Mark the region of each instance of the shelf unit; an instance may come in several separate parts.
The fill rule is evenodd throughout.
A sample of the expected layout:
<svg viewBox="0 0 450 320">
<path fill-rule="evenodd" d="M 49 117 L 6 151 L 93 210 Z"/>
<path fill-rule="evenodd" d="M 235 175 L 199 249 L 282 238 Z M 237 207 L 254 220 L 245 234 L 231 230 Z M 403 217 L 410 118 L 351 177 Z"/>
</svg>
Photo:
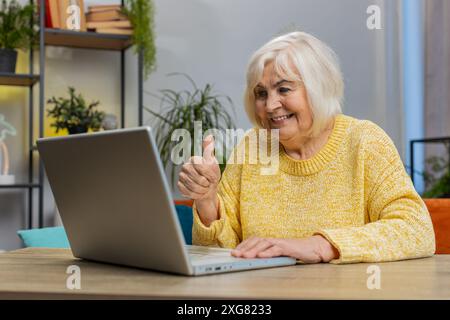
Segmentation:
<svg viewBox="0 0 450 320">
<path fill-rule="evenodd" d="M 33 212 L 33 190 L 38 188 L 38 228 L 44 227 L 43 221 L 44 173 L 43 162 L 39 160 L 39 165 L 37 182 L 34 182 L 33 158 L 37 155 L 37 150 L 34 144 L 34 113 L 33 86 L 39 83 L 39 107 L 38 111 L 39 117 L 39 138 L 44 137 L 45 87 L 45 50 L 46 46 L 55 46 L 95 50 L 111 50 L 120 52 L 120 73 L 121 81 L 120 86 L 121 92 L 120 107 L 121 105 L 120 125 L 122 129 L 125 125 L 125 51 L 132 46 L 131 37 L 127 35 L 105 34 L 45 28 L 45 6 L 40 6 L 39 19 L 40 19 L 39 38 L 39 74 L 34 74 L 34 51 L 30 49 L 29 58 L 29 74 L 20 74 L 0 73 L 0 85 L 17 86 L 29 87 L 29 127 L 28 138 L 29 144 L 28 181 L 25 183 L 20 183 L 5 185 L 0 185 L 0 189 L 15 189 L 20 188 L 28 190 L 28 228 L 31 229 L 34 225 L 33 220 L 34 216 Z M 138 64 L 138 104 L 137 108 L 138 114 L 138 124 L 140 127 L 143 123 L 143 55 L 140 51 L 137 56 Z M 28 1 L 33 4 L 33 0 Z"/>
<path fill-rule="evenodd" d="M 436 138 L 432 138 L 418 139 L 410 140 L 410 174 L 413 185 L 414 183 L 414 176 L 415 172 L 414 167 L 414 147 L 416 143 L 422 143 L 426 144 L 427 143 L 443 143 L 450 142 L 450 137 L 434 137 Z M 448 156 L 450 160 L 450 153 Z M 447 169 L 450 170 L 450 167 Z"/>
</svg>

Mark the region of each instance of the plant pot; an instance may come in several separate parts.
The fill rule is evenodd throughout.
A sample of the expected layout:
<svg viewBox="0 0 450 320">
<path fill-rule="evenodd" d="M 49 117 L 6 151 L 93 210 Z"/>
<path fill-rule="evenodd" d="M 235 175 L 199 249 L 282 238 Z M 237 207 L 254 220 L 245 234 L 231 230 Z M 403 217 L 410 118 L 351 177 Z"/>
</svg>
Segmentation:
<svg viewBox="0 0 450 320">
<path fill-rule="evenodd" d="M 88 129 L 87 127 L 81 126 L 76 126 L 74 127 L 69 127 L 68 130 L 69 134 L 74 134 L 87 133 Z"/>
<path fill-rule="evenodd" d="M 427 207 L 431 217 L 435 233 L 436 241 L 436 254 L 450 254 L 450 199 L 440 198 L 431 198 L 427 199 L 423 199 Z"/>
<path fill-rule="evenodd" d="M 0 72 L 9 73 L 15 73 L 17 58 L 17 51 L 12 49 L 7 49 L 3 48 L 1 49 L 0 50 Z"/>
</svg>

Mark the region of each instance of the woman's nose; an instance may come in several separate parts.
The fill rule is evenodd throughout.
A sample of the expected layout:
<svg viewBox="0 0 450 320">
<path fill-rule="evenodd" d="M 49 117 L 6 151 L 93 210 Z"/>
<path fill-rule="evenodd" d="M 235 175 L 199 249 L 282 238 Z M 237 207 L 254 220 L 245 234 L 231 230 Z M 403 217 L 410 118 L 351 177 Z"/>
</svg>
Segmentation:
<svg viewBox="0 0 450 320">
<path fill-rule="evenodd" d="M 276 109 L 280 107 L 281 107 L 281 105 L 280 101 L 278 97 L 273 95 L 269 95 L 267 98 L 265 107 L 267 112 L 271 112 Z"/>
</svg>

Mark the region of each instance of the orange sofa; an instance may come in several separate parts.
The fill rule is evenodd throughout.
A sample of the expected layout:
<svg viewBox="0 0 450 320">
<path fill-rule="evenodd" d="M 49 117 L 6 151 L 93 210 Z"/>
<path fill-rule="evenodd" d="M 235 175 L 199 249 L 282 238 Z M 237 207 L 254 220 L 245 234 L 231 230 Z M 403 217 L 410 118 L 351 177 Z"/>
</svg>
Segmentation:
<svg viewBox="0 0 450 320">
<path fill-rule="evenodd" d="M 436 241 L 436 254 L 450 254 L 450 199 L 423 199 L 429 211 L 432 220 L 435 233 Z"/>
</svg>

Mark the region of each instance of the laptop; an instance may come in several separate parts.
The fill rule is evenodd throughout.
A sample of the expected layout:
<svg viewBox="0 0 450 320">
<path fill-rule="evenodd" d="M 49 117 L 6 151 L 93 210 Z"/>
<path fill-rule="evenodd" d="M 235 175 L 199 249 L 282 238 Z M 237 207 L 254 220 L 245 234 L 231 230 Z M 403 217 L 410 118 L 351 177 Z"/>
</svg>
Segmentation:
<svg viewBox="0 0 450 320">
<path fill-rule="evenodd" d="M 37 144 L 58 209 L 74 256 L 83 259 L 192 276 L 281 266 L 294 265 L 297 260 L 287 257 L 279 257 L 267 259 L 249 259 L 232 257 L 229 249 L 186 245 L 169 186 L 150 127 L 138 127 L 67 136 L 38 139 Z"/>
</svg>

